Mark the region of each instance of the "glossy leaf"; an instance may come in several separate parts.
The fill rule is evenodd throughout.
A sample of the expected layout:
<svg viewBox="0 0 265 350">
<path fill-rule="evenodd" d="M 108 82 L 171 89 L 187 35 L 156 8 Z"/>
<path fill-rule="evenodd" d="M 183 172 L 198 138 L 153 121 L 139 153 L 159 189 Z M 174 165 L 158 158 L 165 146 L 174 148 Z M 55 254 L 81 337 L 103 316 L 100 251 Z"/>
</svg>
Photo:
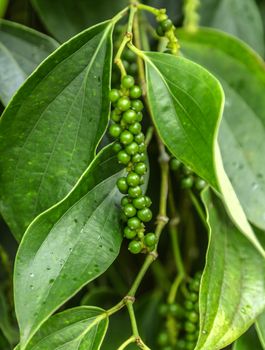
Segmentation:
<svg viewBox="0 0 265 350">
<path fill-rule="evenodd" d="M 224 111 L 224 117 L 221 124 L 219 139 L 220 146 L 225 169 L 249 220 L 254 224 L 264 230 L 265 226 L 265 163 L 262 158 L 265 151 L 264 141 L 265 135 L 265 102 L 264 98 L 265 82 L 265 67 L 263 61 L 249 48 L 237 40 L 227 35 L 213 30 L 201 29 L 195 34 L 190 34 L 184 31 L 179 31 L 178 34 L 184 55 L 206 67 L 219 78 L 225 91 L 226 99 Z"/>
<path fill-rule="evenodd" d="M 17 254 L 15 267 L 14 286 L 16 312 L 20 330 L 20 340 L 22 349 L 39 327 L 56 309 L 77 292 L 83 286 L 103 273 L 112 263 L 118 255 L 122 238 L 120 231 L 120 210 L 117 202 L 120 198 L 115 184 L 120 174 L 120 168 L 110 146 L 99 153 L 73 190 L 65 199 L 39 216 L 31 223 L 24 236 Z"/>
<path fill-rule="evenodd" d="M 64 0 L 63 7 L 60 0 L 30 0 L 33 6 L 39 15 L 44 24 L 51 34 L 53 34 L 59 41 L 63 42 L 88 27 L 101 21 L 109 19 L 129 4 L 126 0 L 116 0 L 110 4 L 108 0 L 98 0 L 95 7 L 95 1 L 91 0 L 75 0 L 74 2 L 71 0 Z"/>
<path fill-rule="evenodd" d="M 30 73 L 50 54 L 60 45 L 55 40 L 37 31 L 17 23 L 1 19 L 0 22 L 0 98 L 2 103 L 6 105 L 14 94 Z"/>
<path fill-rule="evenodd" d="M 247 43 L 260 54 L 264 56 L 264 36 L 262 20 L 255 0 L 203 0 L 200 7 L 201 23 L 204 26 L 210 26 L 227 32 L 241 39 Z"/>
<path fill-rule="evenodd" d="M 162 53 L 149 53 L 144 53 L 147 73 L 147 92 L 152 116 L 157 129 L 162 139 L 172 154 L 202 177 L 214 188 L 221 193 L 229 213 L 242 232 L 249 238 L 265 258 L 265 253 L 250 226 L 224 170 L 217 140 L 218 129 L 223 110 L 224 97 L 222 88 L 218 81 L 210 73 L 200 66 L 184 58 Z"/>
<path fill-rule="evenodd" d="M 265 306 L 265 301 L 264 297 L 265 289 L 265 265 L 264 260 L 252 245 L 240 232 L 232 223 L 225 210 L 220 199 L 209 190 L 205 190 L 202 195 L 202 198 L 207 211 L 207 221 L 209 226 L 210 234 L 209 243 L 206 260 L 206 264 L 202 279 L 199 304 L 200 308 L 200 333 L 197 345 L 195 350 L 219 350 L 231 343 L 247 330 L 255 321 L 256 317 L 261 313 Z"/>
<path fill-rule="evenodd" d="M 262 345 L 263 349 L 265 349 L 265 310 L 258 318 L 256 323 L 256 327 L 259 338 Z"/>
<path fill-rule="evenodd" d="M 253 327 L 251 328 L 237 340 L 233 346 L 233 350 L 249 350 L 253 349 L 258 350 L 262 350 L 262 348 L 257 335 L 254 328 Z"/>
<path fill-rule="evenodd" d="M 99 349 L 104 338 L 108 325 L 108 318 L 104 310 L 96 307 L 86 307 L 78 307 L 56 314 L 46 321 L 29 343 L 26 348 L 26 350 L 45 350 L 49 349 L 56 350 L 95 350 Z"/>
<path fill-rule="evenodd" d="M 16 238 L 20 239 L 29 223 L 40 213 L 47 209 L 60 200 L 69 192 L 94 157 L 96 148 L 106 128 L 108 121 L 109 105 L 108 96 L 112 55 L 111 36 L 114 22 L 108 21 L 88 29 L 62 46 L 53 54 L 34 72 L 15 96 L 3 114 L 0 124 L 0 166 L 2 170 L 0 179 L 1 193 L 0 208 L 3 216 Z"/>
</svg>

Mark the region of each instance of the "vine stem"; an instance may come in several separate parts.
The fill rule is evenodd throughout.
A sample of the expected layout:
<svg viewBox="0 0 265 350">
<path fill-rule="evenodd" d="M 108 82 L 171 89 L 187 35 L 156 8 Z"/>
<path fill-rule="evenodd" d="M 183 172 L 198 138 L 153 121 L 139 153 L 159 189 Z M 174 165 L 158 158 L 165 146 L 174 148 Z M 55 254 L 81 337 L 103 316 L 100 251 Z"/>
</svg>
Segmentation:
<svg viewBox="0 0 265 350">
<path fill-rule="evenodd" d="M 122 344 L 120 346 L 117 350 L 121 350 L 125 349 L 128 345 L 135 342 L 135 338 L 136 337 L 132 336 L 129 338 Z"/>
<path fill-rule="evenodd" d="M 124 36 L 120 46 L 114 59 L 114 63 L 117 65 L 120 70 L 121 74 L 122 77 L 126 75 L 126 71 L 121 58 L 123 52 L 127 44 L 132 40 L 132 35 L 133 37 L 132 31 L 134 19 L 134 17 L 137 11 L 137 7 L 136 4 L 131 4 L 129 8 L 130 10 L 127 28 L 127 30 Z"/>
<path fill-rule="evenodd" d="M 195 196 L 191 190 L 188 190 L 189 195 L 192 203 L 196 210 L 201 220 L 201 221 L 208 232 L 208 226 L 206 220 L 204 211 L 196 196 Z"/>
</svg>

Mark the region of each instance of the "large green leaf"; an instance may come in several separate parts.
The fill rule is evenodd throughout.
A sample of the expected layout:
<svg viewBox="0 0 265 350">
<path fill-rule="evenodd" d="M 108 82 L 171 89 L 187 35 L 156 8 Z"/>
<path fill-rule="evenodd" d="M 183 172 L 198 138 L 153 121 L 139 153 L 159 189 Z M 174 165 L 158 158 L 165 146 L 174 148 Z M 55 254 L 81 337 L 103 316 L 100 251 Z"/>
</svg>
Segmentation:
<svg viewBox="0 0 265 350">
<path fill-rule="evenodd" d="M 265 164 L 263 157 L 265 150 L 264 142 L 265 134 L 265 101 L 264 97 L 265 85 L 265 66 L 262 60 L 249 48 L 237 40 L 225 34 L 213 30 L 201 29 L 197 33 L 191 34 L 184 31 L 178 31 L 183 52 L 186 56 L 203 65 L 219 78 L 225 91 L 226 99 L 223 119 L 220 130 L 219 141 L 225 169 L 249 220 L 260 228 L 265 229 Z"/>
<path fill-rule="evenodd" d="M 265 265 L 264 260 L 250 242 L 240 232 L 232 223 L 230 219 L 227 215 L 219 198 L 209 190 L 205 190 L 201 195 L 207 211 L 207 220 L 210 231 L 210 236 L 205 268 L 202 279 L 200 294 L 200 333 L 197 345 L 195 350 L 219 350 L 231 343 L 247 330 L 251 324 L 255 322 L 256 317 L 262 312 L 265 306 Z"/>
<path fill-rule="evenodd" d="M 62 46 L 38 67 L 14 97 L 5 111 L 0 122 L 0 166 L 1 170 L 0 183 L 1 190 L 0 207 L 3 216 L 17 239 L 21 238 L 26 228 L 34 217 L 60 200 L 68 193 L 94 157 L 96 148 L 106 128 L 108 122 L 109 106 L 108 96 L 112 55 L 112 47 L 111 38 L 113 26 L 113 21 L 107 21 L 85 31 Z"/>
<path fill-rule="evenodd" d="M 111 146 L 100 152 L 72 191 L 66 198 L 36 218 L 28 228 L 23 238 L 16 257 L 14 281 L 15 304 L 17 317 L 20 329 L 20 340 L 22 349 L 39 327 L 56 309 L 77 292 L 83 286 L 100 275 L 110 266 L 117 256 L 121 245 L 120 221 L 119 196 L 115 184 L 121 172 Z"/>
<path fill-rule="evenodd" d="M 265 349 L 265 310 L 258 318 L 256 324 L 257 333 L 258 333 L 260 341 L 262 345 L 263 349 Z"/>
<path fill-rule="evenodd" d="M 54 350 L 95 350 L 100 349 L 103 340 L 108 326 L 108 317 L 104 310 L 96 307 L 78 307 L 56 314 L 46 321 L 29 343 L 26 348 L 26 350 L 45 350 L 49 349 Z"/>
<path fill-rule="evenodd" d="M 254 328 L 252 327 L 244 334 L 237 340 L 233 346 L 233 350 L 251 350 L 253 349 L 258 350 L 262 350 L 262 348 L 257 335 Z"/>
<path fill-rule="evenodd" d="M 128 5 L 128 0 L 116 0 L 110 4 L 109 0 L 99 0 L 96 2 L 92 0 L 64 0 L 63 6 L 61 0 L 31 0 L 32 4 L 46 27 L 52 35 L 53 35 L 61 42 L 66 40 L 75 35 L 89 26 L 109 18 Z"/>
<path fill-rule="evenodd" d="M 255 0 L 203 0 L 200 7 L 201 23 L 204 26 L 210 26 L 227 32 L 243 40 L 255 49 L 259 54 L 264 55 L 264 36 L 262 20 Z"/>
<path fill-rule="evenodd" d="M 182 161 L 207 181 L 214 188 L 221 193 L 229 213 L 237 225 L 265 257 L 265 252 L 258 241 L 249 224 L 224 170 L 217 140 L 218 129 L 223 110 L 224 97 L 222 88 L 218 81 L 210 73 L 200 66 L 184 58 L 162 53 L 154 53 L 148 52 L 143 54 L 146 63 L 147 79 L 147 93 L 152 116 L 158 132 L 171 153 Z"/>
<path fill-rule="evenodd" d="M 6 105 L 17 90 L 31 72 L 53 51 L 58 47 L 58 43 L 54 40 L 46 35 L 17 23 L 0 19 L 0 98 L 3 104 Z"/>
</svg>

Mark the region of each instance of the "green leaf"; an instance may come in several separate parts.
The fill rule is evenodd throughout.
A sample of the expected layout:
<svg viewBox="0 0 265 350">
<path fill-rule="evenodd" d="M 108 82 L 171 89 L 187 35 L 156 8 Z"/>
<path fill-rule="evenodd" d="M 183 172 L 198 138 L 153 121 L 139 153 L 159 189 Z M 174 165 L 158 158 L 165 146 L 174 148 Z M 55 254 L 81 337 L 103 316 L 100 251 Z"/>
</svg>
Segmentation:
<svg viewBox="0 0 265 350">
<path fill-rule="evenodd" d="M 3 216 L 16 238 L 20 239 L 29 223 L 40 213 L 47 209 L 60 200 L 71 190 L 78 179 L 95 156 L 95 151 L 108 123 L 109 105 L 108 96 L 112 55 L 112 49 L 111 36 L 114 22 L 107 21 L 85 31 L 62 46 L 38 67 L 14 97 L 5 111 L 0 122 L 0 151 L 1 155 L 0 164 L 1 169 L 0 184 L 1 189 L 0 208 Z"/>
<path fill-rule="evenodd" d="M 115 184 L 121 173 L 111 146 L 100 152 L 69 195 L 63 200 L 36 218 L 28 228 L 23 238 L 17 254 L 15 266 L 14 281 L 15 304 L 17 317 L 20 329 L 21 350 L 40 326 L 56 309 L 72 296 L 86 284 L 100 275 L 111 265 L 118 255 L 122 238 L 120 227 L 120 209 L 118 203 L 120 196 Z"/>
<path fill-rule="evenodd" d="M 109 0 L 98 0 L 96 3 L 92 0 L 75 0 L 74 2 L 71 0 L 64 0 L 63 7 L 60 0 L 30 0 L 33 6 L 39 15 L 44 24 L 51 34 L 53 34 L 59 41 L 63 42 L 88 27 L 99 22 L 110 18 L 123 8 L 128 5 L 128 0 L 116 0 L 110 4 Z"/>
<path fill-rule="evenodd" d="M 249 350 L 253 349 L 258 350 L 262 350 L 262 348 L 257 335 L 254 328 L 252 327 L 244 334 L 237 340 L 233 346 L 233 350 Z"/>
<path fill-rule="evenodd" d="M 264 260 L 250 242 L 240 232 L 232 223 L 230 219 L 227 215 L 219 198 L 209 190 L 205 190 L 201 195 L 207 211 L 207 220 L 210 231 L 210 235 L 205 268 L 202 279 L 199 304 L 200 310 L 200 333 L 197 345 L 195 350 L 220 350 L 235 340 L 248 329 L 265 307 L 265 301 L 264 297 L 265 293 L 265 265 Z"/>
<path fill-rule="evenodd" d="M 183 162 L 207 181 L 213 188 L 222 193 L 223 199 L 229 213 L 242 232 L 246 235 L 265 257 L 265 253 L 250 226 L 224 170 L 217 140 L 218 129 L 223 110 L 224 98 L 223 91 L 218 81 L 210 73 L 200 66 L 184 58 L 162 53 L 154 53 L 148 52 L 143 54 L 146 63 L 147 79 L 147 93 L 152 116 L 157 129 L 162 139 L 172 154 Z"/>
<path fill-rule="evenodd" d="M 258 318 L 256 322 L 256 327 L 259 338 L 262 345 L 263 349 L 265 349 L 265 310 Z"/>
<path fill-rule="evenodd" d="M 201 23 L 204 26 L 210 26 L 227 32 L 243 40 L 247 43 L 260 54 L 264 56 L 264 36 L 262 20 L 255 0 L 203 0 L 200 7 Z"/>
<path fill-rule="evenodd" d="M 45 322 L 26 347 L 26 350 L 45 350 L 49 349 L 56 350 L 95 350 L 100 349 L 103 340 L 108 326 L 108 317 L 104 310 L 96 307 L 86 307 L 78 307 L 64 311 L 53 316 Z"/>
<path fill-rule="evenodd" d="M 50 37 L 32 29 L 16 23 L 1 19 L 0 22 L 0 98 L 5 107 L 13 95 L 31 72 L 51 53 L 58 47 L 58 43 Z"/>
<path fill-rule="evenodd" d="M 194 35 L 180 30 L 178 34 L 184 55 L 206 67 L 219 78 L 225 91 L 226 99 L 224 111 L 224 117 L 221 124 L 219 139 L 220 146 L 225 169 L 249 220 L 254 224 L 264 230 L 265 226 L 265 164 L 263 160 L 265 131 L 265 102 L 264 98 L 265 82 L 265 67 L 263 61 L 248 47 L 232 37 L 213 30 L 201 29 Z"/>
</svg>

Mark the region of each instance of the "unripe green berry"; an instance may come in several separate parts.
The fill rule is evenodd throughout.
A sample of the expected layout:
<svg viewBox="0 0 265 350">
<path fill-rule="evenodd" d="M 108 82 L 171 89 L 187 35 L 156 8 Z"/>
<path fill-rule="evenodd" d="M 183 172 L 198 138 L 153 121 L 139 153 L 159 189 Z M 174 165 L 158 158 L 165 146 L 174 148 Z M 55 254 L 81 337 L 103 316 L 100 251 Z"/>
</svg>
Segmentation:
<svg viewBox="0 0 265 350">
<path fill-rule="evenodd" d="M 145 208 L 146 205 L 145 196 L 140 196 L 140 197 L 133 199 L 133 204 L 136 209 L 141 209 Z"/>
<path fill-rule="evenodd" d="M 157 238 L 155 234 L 150 232 L 151 233 L 146 234 L 144 238 L 144 242 L 146 245 L 146 246 L 150 247 L 155 245 L 157 242 Z"/>
<path fill-rule="evenodd" d="M 122 147 L 120 143 L 119 142 L 115 142 L 113 145 L 113 151 L 117 153 L 122 150 Z"/>
<path fill-rule="evenodd" d="M 128 154 L 133 156 L 134 155 L 138 153 L 139 147 L 137 143 L 135 142 L 130 143 L 129 145 L 127 145 L 125 149 Z"/>
<path fill-rule="evenodd" d="M 185 310 L 179 305 L 175 303 L 169 305 L 169 311 L 171 315 L 177 317 L 181 317 L 185 314 Z"/>
<path fill-rule="evenodd" d="M 140 153 L 141 160 L 142 162 L 146 160 L 146 155 L 143 151 L 143 153 Z"/>
<path fill-rule="evenodd" d="M 141 161 L 141 155 L 142 154 L 138 153 L 136 154 L 132 157 L 132 161 L 133 163 L 137 163 Z"/>
<path fill-rule="evenodd" d="M 127 184 L 130 186 L 134 187 L 138 185 L 139 185 L 140 179 L 139 175 L 134 172 L 129 172 L 127 176 Z"/>
<path fill-rule="evenodd" d="M 119 90 L 115 89 L 113 89 L 109 91 L 109 100 L 113 103 L 117 101 L 120 97 L 120 93 Z"/>
<path fill-rule="evenodd" d="M 142 195 L 142 190 L 140 186 L 135 186 L 137 187 L 129 187 L 128 192 L 128 193 L 132 198 L 136 198 Z"/>
<path fill-rule="evenodd" d="M 135 61 L 136 59 L 136 54 L 128 48 L 126 47 L 124 51 L 123 52 L 123 56 L 122 54 L 123 59 L 124 59 L 131 63 Z"/>
<path fill-rule="evenodd" d="M 134 62 L 130 64 L 127 70 L 127 72 L 131 75 L 136 75 L 138 71 L 138 66 L 136 62 Z"/>
<path fill-rule="evenodd" d="M 198 321 L 199 317 L 197 313 L 193 311 L 192 311 L 187 314 L 187 318 L 190 322 L 195 323 Z"/>
<path fill-rule="evenodd" d="M 158 36 L 163 37 L 164 35 L 164 31 L 160 23 L 159 23 L 156 29 L 156 32 Z"/>
<path fill-rule="evenodd" d="M 121 127 L 119 126 L 121 125 L 116 124 L 112 124 L 109 129 L 109 132 L 112 137 L 117 138 L 118 138 L 122 131 Z"/>
<path fill-rule="evenodd" d="M 187 341 L 193 341 L 197 340 L 197 336 L 196 332 L 194 333 L 186 334 L 185 338 L 186 338 Z"/>
<path fill-rule="evenodd" d="M 140 123 L 139 122 L 135 122 L 135 123 L 129 126 L 129 131 L 135 135 L 137 135 L 141 133 L 141 128 L 142 128 Z"/>
<path fill-rule="evenodd" d="M 167 345 L 169 341 L 169 337 L 167 333 L 166 332 L 163 332 L 159 333 L 157 340 L 158 345 L 162 346 Z"/>
<path fill-rule="evenodd" d="M 135 217 L 133 217 L 129 219 L 128 220 L 127 224 L 130 229 L 135 230 L 140 228 L 141 226 L 141 220 L 140 222 L 139 218 Z"/>
<path fill-rule="evenodd" d="M 150 207 L 152 203 L 151 199 L 149 198 L 151 197 L 145 196 L 145 205 L 146 207 Z"/>
<path fill-rule="evenodd" d="M 125 205 L 130 203 L 130 201 L 128 197 L 129 196 L 124 196 L 121 200 L 121 205 L 124 206 L 125 206 Z"/>
<path fill-rule="evenodd" d="M 161 304 L 159 308 L 159 314 L 162 316 L 166 316 L 168 313 L 168 304 Z"/>
<path fill-rule="evenodd" d="M 130 99 L 128 97 L 124 96 L 122 98 L 121 96 L 117 102 L 117 108 L 121 110 L 122 111 L 126 111 L 130 108 L 131 104 Z"/>
<path fill-rule="evenodd" d="M 125 226 L 124 232 L 124 236 L 128 239 L 133 239 L 137 234 L 137 232 L 136 231 L 131 229 L 127 226 L 126 228 Z"/>
<path fill-rule="evenodd" d="M 137 112 L 139 112 L 143 110 L 144 106 L 141 100 L 135 99 L 137 100 L 133 100 L 131 103 L 131 105 L 132 109 L 136 111 Z"/>
<path fill-rule="evenodd" d="M 120 142 L 125 145 L 127 145 L 131 143 L 133 141 L 134 137 L 132 133 L 126 130 L 122 132 L 120 136 Z"/>
<path fill-rule="evenodd" d="M 132 76 L 128 75 L 127 75 L 123 77 L 121 83 L 124 88 L 128 89 L 134 86 L 135 82 L 134 78 Z"/>
<path fill-rule="evenodd" d="M 189 176 L 190 177 L 187 177 L 183 179 L 182 179 L 181 183 L 181 187 L 184 189 L 187 189 L 192 187 L 193 185 L 193 177 Z"/>
<path fill-rule="evenodd" d="M 126 204 L 123 209 L 124 213 L 127 217 L 134 217 L 136 214 L 136 208 L 131 204 Z"/>
<path fill-rule="evenodd" d="M 186 350 L 186 343 L 184 339 L 179 339 L 176 345 L 176 349 L 181 350 Z"/>
<path fill-rule="evenodd" d="M 145 208 L 138 210 L 137 215 L 140 220 L 144 222 L 148 222 L 151 221 L 152 217 L 152 211 L 148 208 Z"/>
<path fill-rule="evenodd" d="M 119 151 L 117 155 L 118 161 L 120 163 L 126 165 L 129 163 L 131 158 L 130 157 L 127 153 L 126 151 L 122 150 L 120 151 Z"/>
<path fill-rule="evenodd" d="M 206 181 L 202 180 L 204 179 L 198 178 L 197 178 L 195 182 L 195 186 L 198 191 L 200 191 L 205 188 L 207 184 Z"/>
<path fill-rule="evenodd" d="M 140 97 L 141 97 L 142 93 L 142 92 L 141 88 L 137 85 L 134 85 L 134 86 L 130 88 L 130 97 L 134 99 L 136 99 Z"/>
<path fill-rule="evenodd" d="M 138 113 L 137 111 L 137 121 L 140 122 L 141 122 L 143 118 L 143 114 L 140 110 Z"/>
<path fill-rule="evenodd" d="M 134 254 L 136 254 L 140 253 L 142 249 L 142 245 L 140 241 L 138 241 L 134 240 L 130 242 L 128 246 L 129 251 Z"/>
<path fill-rule="evenodd" d="M 192 323 L 188 321 L 186 323 L 185 321 L 184 329 L 185 329 L 187 333 L 193 333 L 195 332 L 197 328 L 196 325 L 195 325 Z"/>
<path fill-rule="evenodd" d="M 117 186 L 120 192 L 123 193 L 127 193 L 128 187 L 128 185 L 125 177 L 122 177 L 118 179 L 116 185 L 117 183 Z"/>
<path fill-rule="evenodd" d="M 144 143 L 145 137 L 143 133 L 141 132 L 137 134 L 134 139 L 136 143 L 137 142 L 139 144 Z"/>
<path fill-rule="evenodd" d="M 141 143 L 140 145 L 139 143 L 139 152 L 145 152 L 146 148 L 146 147 L 145 143 Z"/>
<path fill-rule="evenodd" d="M 186 350 L 194 350 L 196 344 L 193 342 L 188 342 L 187 340 L 186 345 Z"/>
<path fill-rule="evenodd" d="M 192 302 L 196 302 L 198 299 L 198 294 L 193 292 L 191 293 L 189 293 L 187 297 L 187 299 L 191 300 Z"/>
<path fill-rule="evenodd" d="M 194 305 L 190 300 L 186 300 L 184 303 L 184 305 L 185 309 L 189 310 L 193 310 L 194 309 Z"/>
<path fill-rule="evenodd" d="M 192 280 L 189 286 L 190 290 L 197 292 L 199 291 L 200 285 L 200 280 L 193 279 L 195 280 Z"/>
<path fill-rule="evenodd" d="M 113 110 L 111 113 L 111 119 L 115 122 L 119 122 L 121 118 L 121 114 L 116 113 L 116 110 Z"/>
<path fill-rule="evenodd" d="M 160 24 L 162 28 L 163 32 L 167 32 L 168 31 L 172 28 L 173 24 L 171 20 L 170 19 L 166 19 L 161 22 L 160 23 Z"/>
<path fill-rule="evenodd" d="M 134 110 L 130 109 L 127 110 L 127 111 L 123 113 L 123 119 L 126 123 L 131 124 L 135 123 L 137 120 L 137 114 Z"/>
<path fill-rule="evenodd" d="M 144 175 L 146 173 L 147 169 L 146 164 L 142 162 L 140 162 L 136 164 L 134 168 L 134 171 L 139 175 Z"/>
<path fill-rule="evenodd" d="M 170 168 L 173 172 L 174 171 L 178 170 L 181 164 L 181 163 L 178 159 L 174 158 L 173 157 L 170 161 Z"/>
</svg>

